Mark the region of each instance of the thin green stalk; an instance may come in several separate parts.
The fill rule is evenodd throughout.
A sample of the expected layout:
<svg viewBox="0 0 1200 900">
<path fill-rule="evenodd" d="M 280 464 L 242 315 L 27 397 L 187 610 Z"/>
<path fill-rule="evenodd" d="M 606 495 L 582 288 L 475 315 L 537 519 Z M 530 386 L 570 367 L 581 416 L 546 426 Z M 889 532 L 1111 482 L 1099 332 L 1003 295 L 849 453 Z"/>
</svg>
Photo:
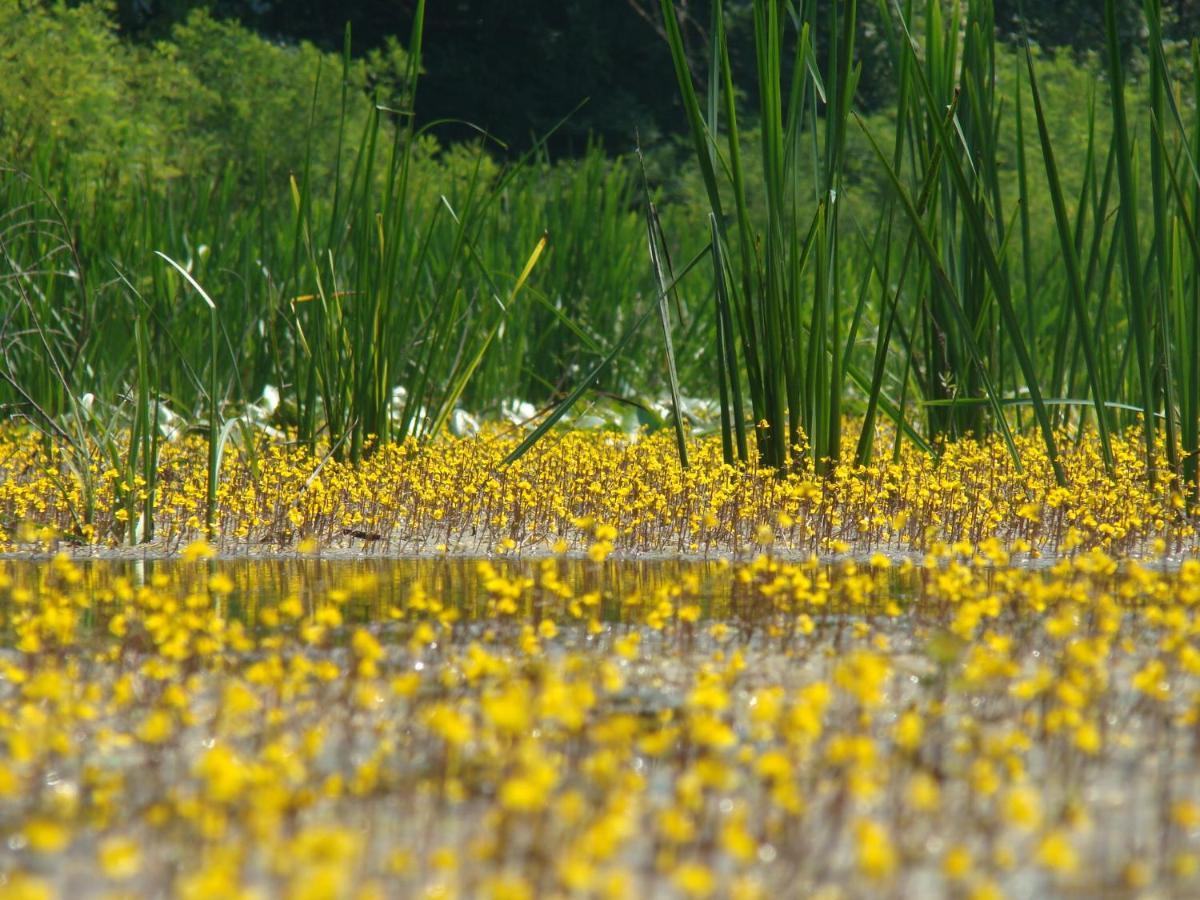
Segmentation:
<svg viewBox="0 0 1200 900">
<path fill-rule="evenodd" d="M 1027 44 L 1025 52 L 1030 86 L 1048 185 L 1067 273 L 1068 295 L 1074 312 L 1085 361 L 1090 390 L 1096 413 L 1097 424 L 1105 469 L 1111 477 L 1115 474 L 1113 457 L 1108 429 L 1108 415 L 1103 403 L 1108 399 L 1099 363 L 1097 351 L 1090 338 L 1092 330 L 1086 310 L 1086 301 L 1074 237 L 1071 230 L 1054 152 L 1042 103 L 1032 56 Z"/>
<path fill-rule="evenodd" d="M 1143 426 L 1148 474 L 1152 482 L 1156 480 L 1155 415 L 1157 405 L 1151 368 L 1151 328 L 1142 274 L 1142 262 L 1137 229 L 1137 198 L 1134 181 L 1133 158 L 1124 94 L 1125 78 L 1117 20 L 1116 0 L 1105 0 L 1106 43 L 1111 106 L 1114 130 L 1113 134 L 1121 208 L 1120 223 L 1129 316 L 1129 323 L 1137 358 L 1137 379 L 1144 416 Z"/>
</svg>

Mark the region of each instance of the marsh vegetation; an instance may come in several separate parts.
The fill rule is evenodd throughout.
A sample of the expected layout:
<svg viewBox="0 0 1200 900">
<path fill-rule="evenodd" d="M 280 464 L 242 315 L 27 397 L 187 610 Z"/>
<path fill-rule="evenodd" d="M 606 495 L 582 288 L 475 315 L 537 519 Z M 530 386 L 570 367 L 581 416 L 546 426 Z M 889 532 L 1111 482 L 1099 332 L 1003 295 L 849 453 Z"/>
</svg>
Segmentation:
<svg viewBox="0 0 1200 900">
<path fill-rule="evenodd" d="M 585 111 L 532 109 L 492 132 L 426 107 L 423 78 L 451 96 L 432 51 L 444 22 L 420 0 L 404 7 L 406 33 L 366 48 L 352 26 L 324 46 L 267 39 L 227 16 L 236 0 L 176 18 L 148 5 L 0 2 L 0 229 L 0 896 L 354 896 L 905 896 L 1194 895 L 1200 873 L 1198 505 L 1200 490 L 1200 44 L 1188 41 L 1188 6 L 1105 1 L 1103 22 L 1056 46 L 1052 10 L 1010 20 L 1003 2 L 633 2 L 622 12 L 660 30 L 661 90 L 639 106 L 632 73 Z M 279 19 L 269 1 L 244 14 L 262 27 Z M 526 120 L 544 125 L 522 143 L 511 135 Z"/>
</svg>

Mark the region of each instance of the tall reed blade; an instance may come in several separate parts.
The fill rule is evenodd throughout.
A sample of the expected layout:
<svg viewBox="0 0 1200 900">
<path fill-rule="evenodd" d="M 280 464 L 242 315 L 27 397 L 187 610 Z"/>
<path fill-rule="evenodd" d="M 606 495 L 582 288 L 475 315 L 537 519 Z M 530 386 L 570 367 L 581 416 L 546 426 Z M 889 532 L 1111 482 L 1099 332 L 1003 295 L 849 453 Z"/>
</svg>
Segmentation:
<svg viewBox="0 0 1200 900">
<path fill-rule="evenodd" d="M 208 408 L 207 438 L 208 450 L 206 480 L 206 501 L 205 530 L 210 541 L 216 537 L 216 511 L 222 443 L 221 439 L 220 405 L 218 396 L 219 362 L 219 323 L 217 305 L 188 270 L 166 254 L 156 250 L 154 252 L 176 270 L 207 305 L 209 312 L 209 345 L 210 355 L 208 369 L 209 379 L 207 388 Z"/>
<path fill-rule="evenodd" d="M 990 216 L 985 197 L 975 191 L 967 171 L 973 164 L 969 157 L 964 161 L 957 149 L 962 145 L 962 135 L 955 128 L 944 126 L 941 116 L 942 109 L 921 67 L 914 66 L 916 81 L 925 102 L 930 131 L 942 149 L 947 172 L 964 220 L 965 232 L 970 238 L 970 244 L 995 299 L 1009 344 L 1014 352 L 1057 481 L 1062 485 L 1066 479 L 1058 455 L 1054 433 L 1042 396 L 1037 375 L 1012 302 L 1010 284 L 996 247 L 1004 244 L 1002 239 L 995 242 L 986 224 Z M 1011 441 L 1008 427 L 987 367 L 987 357 L 982 353 L 974 334 L 977 324 L 963 305 L 964 300 L 938 263 L 933 270 L 949 301 L 950 312 L 957 321 L 964 344 L 975 361 L 980 379 L 989 394 L 997 424 Z M 932 263 L 938 257 L 933 245 L 927 238 L 921 241 Z M 877 156 L 885 167 L 889 164 L 872 140 Z M 916 54 L 916 44 L 910 37 L 907 46 L 910 53 Z M 904 207 L 915 217 L 915 210 L 907 199 Z M 897 188 L 900 183 L 890 171 L 889 178 Z M 914 219 L 913 225 L 919 228 L 919 219 Z"/>
<path fill-rule="evenodd" d="M 672 405 L 672 415 L 678 455 L 682 469 L 688 468 L 687 448 L 681 409 L 679 382 L 671 330 L 669 298 L 676 289 L 667 287 L 675 281 L 665 240 L 654 204 L 647 195 L 646 217 L 648 245 L 658 291 L 658 307 L 663 336 L 664 347 Z"/>
<path fill-rule="evenodd" d="M 706 121 L 697 95 L 672 0 L 661 0 L 667 37 L 696 158 L 706 192 L 714 238 L 718 309 L 718 353 L 730 357 L 724 341 L 734 333 L 722 316 L 727 306 L 742 351 L 761 462 L 783 471 L 805 452 L 819 471 L 840 457 L 842 402 L 848 369 L 843 347 L 851 347 L 861 308 L 844 325 L 840 294 L 844 263 L 839 238 L 839 216 L 846 127 L 859 77 L 854 58 L 856 3 L 840 4 L 822 16 L 812 4 L 785 18 L 778 3 L 756 0 L 752 5 L 765 217 L 754 219 L 747 198 L 745 165 L 722 5 L 714 4 Z M 824 140 L 820 154 L 814 154 L 812 204 L 800 190 L 802 129 L 811 120 L 815 141 L 818 103 L 824 103 Z M 825 79 L 816 70 L 812 33 L 817 24 L 826 26 L 830 60 Z M 723 188 L 732 196 L 733 217 L 726 219 Z M 721 156 L 719 126 L 723 126 L 727 158 Z"/>
<path fill-rule="evenodd" d="M 743 404 L 732 315 L 728 289 L 725 256 L 715 214 L 709 212 L 710 240 L 713 261 L 716 328 L 716 363 L 721 407 L 724 462 L 732 465 L 735 459 L 734 448 L 736 443 L 736 461 L 744 463 L 749 460 Z"/>
<path fill-rule="evenodd" d="M 919 247 L 924 253 L 929 269 L 941 289 L 950 300 L 949 312 L 955 318 L 967 349 L 978 370 L 987 400 L 993 411 L 997 423 L 1016 466 L 1021 469 L 1020 455 L 1005 417 L 1000 395 L 992 383 L 983 354 L 974 337 L 974 329 L 968 318 L 958 297 L 956 288 L 943 267 L 937 249 L 927 232 L 916 206 L 873 137 L 860 120 L 863 129 L 895 193 L 908 217 Z M 1051 439 L 1048 446 L 1054 446 Z"/>
<path fill-rule="evenodd" d="M 1128 326 L 1133 334 L 1133 345 L 1136 351 L 1137 382 L 1142 408 L 1147 467 L 1152 481 L 1156 478 L 1156 413 L 1158 406 L 1152 371 L 1151 355 L 1153 351 L 1152 325 L 1146 296 L 1137 223 L 1138 207 L 1133 168 L 1132 143 L 1129 132 L 1125 100 L 1125 75 L 1115 0 L 1105 0 L 1106 45 L 1114 144 L 1120 201 L 1119 222 L 1128 310 Z"/>
<path fill-rule="evenodd" d="M 1076 318 L 1080 342 L 1083 350 L 1090 391 L 1093 401 L 1105 468 L 1110 477 L 1115 474 L 1108 425 L 1109 414 L 1104 405 L 1108 398 L 1096 348 L 1092 340 L 1092 328 L 1086 308 L 1086 300 L 1074 238 L 1071 229 L 1034 67 L 1032 55 L 1027 44 L 1025 54 L 1030 86 L 1048 185 L 1066 268 L 1070 303 Z"/>
</svg>

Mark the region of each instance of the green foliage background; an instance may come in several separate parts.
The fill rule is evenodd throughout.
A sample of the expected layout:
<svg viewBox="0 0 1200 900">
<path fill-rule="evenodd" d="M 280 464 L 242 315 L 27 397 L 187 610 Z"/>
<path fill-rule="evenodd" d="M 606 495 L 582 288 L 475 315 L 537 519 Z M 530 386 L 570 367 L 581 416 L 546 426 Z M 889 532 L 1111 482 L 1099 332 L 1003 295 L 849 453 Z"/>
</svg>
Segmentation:
<svg viewBox="0 0 1200 900">
<path fill-rule="evenodd" d="M 43 2 L 0 0 L 0 156 L 8 269 L 1 273 L 0 350 L 11 382 L 0 385 L 0 406 L 27 413 L 33 403 L 58 416 L 86 391 L 118 409 L 135 388 L 128 324 L 149 297 L 146 339 L 161 346 L 150 364 L 156 394 L 189 415 L 205 408 L 206 318 L 164 274 L 155 249 L 187 264 L 212 295 L 222 300 L 221 399 L 232 408 L 255 400 L 267 384 L 278 386 L 294 420 L 314 415 L 319 353 L 307 343 L 316 327 L 329 328 L 331 360 L 353 357 L 355 332 L 341 327 L 366 291 L 379 291 L 377 246 L 404 246 L 422 260 L 387 303 L 413 303 L 419 327 L 436 327 L 436 353 L 427 337 L 413 337 L 371 377 L 429 393 L 457 371 L 473 371 L 460 399 L 472 410 L 494 413 L 514 397 L 545 403 L 571 390 L 649 308 L 657 292 L 647 252 L 640 160 L 628 152 L 640 134 L 650 188 L 676 269 L 706 246 L 708 201 L 697 162 L 681 133 L 683 122 L 667 51 L 644 5 L 632 0 L 619 14 L 590 2 L 529 5 L 521 24 L 471 0 L 431 8 L 419 85 L 412 82 L 406 42 L 381 30 L 406 26 L 411 5 L 239 4 Z M 1104 29 L 1069 28 L 1078 5 L 1029 4 L 1041 91 L 1061 179 L 1071 203 L 1098 175 L 1087 167 L 1088 135 L 1103 152 L 1112 141 L 1099 48 Z M 881 290 L 869 268 L 869 237 L 894 199 L 861 128 L 847 130 L 837 229 L 846 249 L 845 293 Z M 1031 350 L 1041 366 L 1052 367 L 1062 311 L 1033 297 L 1053 293 L 1062 262 L 1050 201 L 1036 160 L 1026 205 L 1031 231 L 1013 299 L 1025 312 Z M 1012 9 L 997 2 L 995 82 L 1001 102 L 986 166 L 1010 216 L 1020 197 L 1014 103 L 1021 66 Z M 671 312 L 676 361 L 684 393 L 712 398 L 713 283 L 694 277 L 680 283 Z M 862 3 L 854 58 L 865 68 L 855 99 L 868 133 L 896 134 L 894 67 L 880 4 Z M 749 212 L 760 219 L 765 208 L 749 2 L 729 2 L 726 19 L 740 111 Z M 661 335 L 643 328 L 604 371 L 595 386 L 641 406 L 641 416 L 668 385 Z M 1125 0 L 1117 4 L 1131 110 L 1147 97 L 1140 12 Z M 1186 43 L 1190 6 L 1167 4 L 1165 53 L 1181 85 L 1195 75 Z M 682 29 L 697 81 L 704 78 L 708 4 L 689 4 Z M 379 161 L 400 146 L 404 151 L 403 203 L 386 212 L 387 166 L 361 164 L 368 147 Z M 867 365 L 881 327 L 873 299 L 848 351 L 856 365 Z M 794 183 L 798 221 L 808 221 L 819 199 L 816 172 L 800 168 Z M 551 239 L 512 310 L 507 295 L 545 230 Z M 58 353 L 67 385 L 38 380 L 46 344 Z M 1119 340 L 1123 322 L 1113 302 L 1096 322 L 1097 334 Z M 330 16 L 356 18 L 348 57 Z M 1017 390 L 1010 358 L 992 358 L 1005 389 Z M 1027 151 L 1033 127 L 1028 82 L 1021 76 Z M 24 275 L 52 258 L 35 293 Z M 847 409 L 863 406 L 861 387 L 847 384 Z M 903 377 L 892 366 L 885 389 L 898 397 Z M 24 316 L 40 303 L 45 320 L 15 318 L 17 296 Z M 1137 118 L 1133 140 L 1149 141 L 1148 119 Z M 1082 384 L 1068 375 L 1056 388 L 1073 395 Z M 818 31 L 815 63 L 823 67 L 827 50 Z M 481 330 L 495 336 L 477 349 L 469 336 Z M 1137 156 L 1138 177 L 1149 179 L 1149 158 Z M 950 216 L 939 241 L 956 246 Z M 37 388 L 26 396 L 10 389 L 16 381 Z M 32 327 L 52 322 L 37 344 Z M 523 23 L 523 43 L 505 37 Z M 489 58 L 509 61 L 489 72 Z M 322 289 L 329 307 L 315 310 Z"/>
<path fill-rule="evenodd" d="M 342 61 L 307 42 L 280 44 L 263 38 L 235 22 L 218 20 L 204 10 L 193 11 L 163 38 L 143 44 L 120 35 L 112 3 L 45 4 L 6 0 L 0 4 L 0 28 L 8 47 L 0 56 L 0 157 L 18 168 L 39 164 L 48 173 L 66 168 L 76 180 L 98 180 L 117 190 L 135 181 L 156 184 L 232 165 L 246 175 L 274 181 L 300 169 L 310 147 L 317 172 L 329 172 L 337 146 L 331 138 L 339 125 Z M 358 101 L 350 109 L 353 126 L 362 127 L 367 85 L 381 87 L 381 103 L 404 90 L 405 53 L 394 40 L 351 65 L 348 82 Z"/>
</svg>

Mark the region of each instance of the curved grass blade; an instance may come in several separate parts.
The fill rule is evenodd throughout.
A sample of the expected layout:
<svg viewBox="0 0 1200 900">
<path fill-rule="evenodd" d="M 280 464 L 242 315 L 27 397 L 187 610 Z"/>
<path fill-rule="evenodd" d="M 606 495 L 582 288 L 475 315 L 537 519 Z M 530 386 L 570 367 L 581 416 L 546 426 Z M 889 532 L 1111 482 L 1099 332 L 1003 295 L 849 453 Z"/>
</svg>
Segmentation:
<svg viewBox="0 0 1200 900">
<path fill-rule="evenodd" d="M 655 298 L 655 305 L 641 315 L 626 331 L 605 357 L 600 361 L 564 400 L 559 403 L 533 431 L 502 461 L 500 465 L 509 465 L 519 459 L 541 439 L 573 406 L 612 361 L 620 355 L 644 325 L 658 310 L 657 305 L 663 294 Z M 706 244 L 666 287 L 666 291 L 672 289 L 710 250 L 710 245 Z"/>
<path fill-rule="evenodd" d="M 646 189 L 646 214 L 647 236 L 652 265 L 659 290 L 657 303 L 660 315 L 672 402 L 673 420 L 677 450 L 682 469 L 688 468 L 686 440 L 682 421 L 679 382 L 671 330 L 670 313 L 668 298 L 675 293 L 674 288 L 667 288 L 668 283 L 674 283 L 669 256 L 665 243 L 665 237 L 654 205 Z"/>
<path fill-rule="evenodd" d="M 196 291 L 209 307 L 210 323 L 210 347 L 208 397 L 209 406 L 207 487 L 206 494 L 206 535 L 211 541 L 216 535 L 216 512 L 220 459 L 224 441 L 220 435 L 218 385 L 219 322 L 216 304 L 188 270 L 166 254 L 156 250 L 155 253 L 176 269 Z"/>
<path fill-rule="evenodd" d="M 498 333 L 505 320 L 505 316 L 500 316 L 482 341 L 476 353 L 469 363 L 460 370 L 442 403 L 440 412 L 429 429 L 429 433 L 435 435 L 439 433 Z M 509 310 L 531 275 L 549 242 L 549 235 L 543 233 L 517 279 L 509 295 L 508 304 L 503 306 L 505 313 Z"/>
<path fill-rule="evenodd" d="M 956 287 L 943 268 L 938 252 L 926 230 L 921 216 L 892 166 L 860 117 L 854 114 L 886 174 L 892 188 L 908 216 L 919 245 L 927 258 L 930 271 L 950 301 L 949 307 L 959 326 L 964 343 L 978 370 L 988 401 L 991 405 L 1004 440 L 1018 470 L 1022 470 L 1020 455 L 1005 417 L 981 351 L 975 340 L 973 327 L 963 309 Z M 1062 478 L 1061 465 L 1057 463 L 1057 454 L 1053 453 L 1050 458 L 1055 461 L 1056 475 Z M 1049 440 L 1053 447 L 1052 434 Z"/>
</svg>

